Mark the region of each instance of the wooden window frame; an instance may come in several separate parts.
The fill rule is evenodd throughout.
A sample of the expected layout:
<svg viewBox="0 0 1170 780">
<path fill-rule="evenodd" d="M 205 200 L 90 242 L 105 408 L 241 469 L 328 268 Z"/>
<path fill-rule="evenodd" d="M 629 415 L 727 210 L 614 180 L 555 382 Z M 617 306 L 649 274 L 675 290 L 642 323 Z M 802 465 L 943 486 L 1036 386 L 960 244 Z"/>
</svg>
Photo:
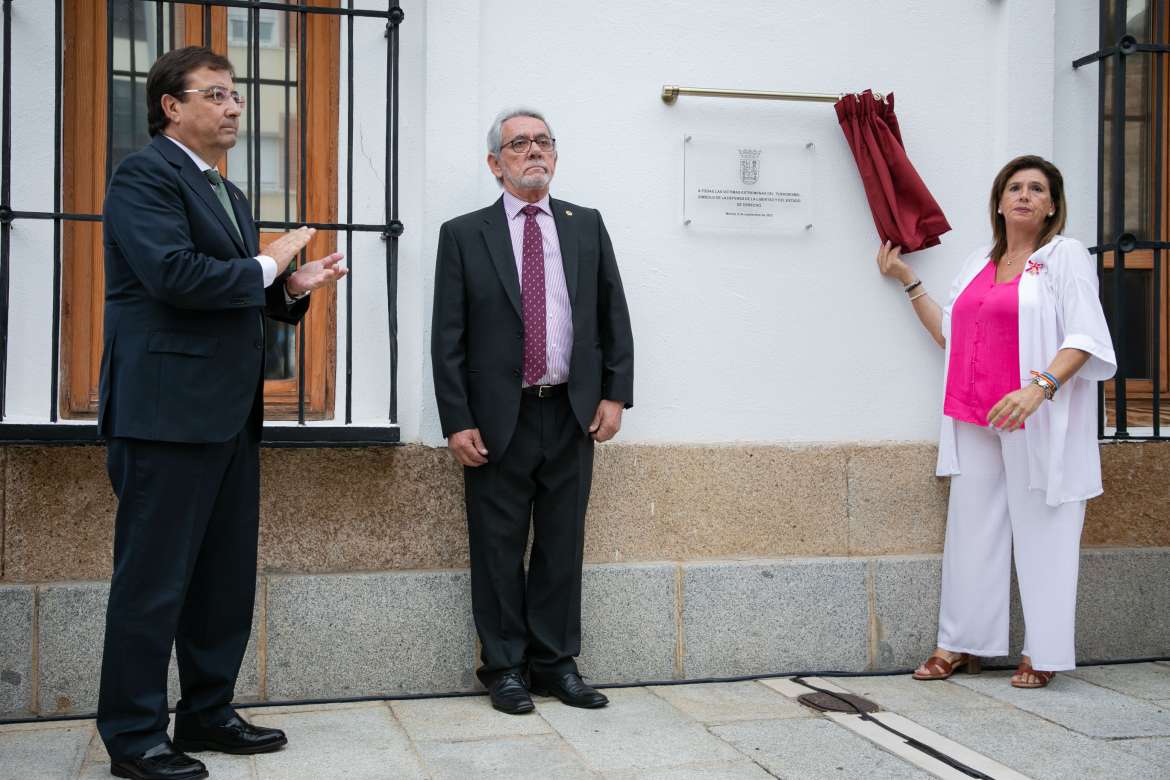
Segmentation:
<svg viewBox="0 0 1170 780">
<path fill-rule="evenodd" d="M 107 5 L 90 0 L 64 0 L 63 125 L 63 211 L 67 213 L 101 214 L 106 185 L 107 89 Z M 104 263 L 100 223 L 63 222 L 60 387 L 59 407 L 63 419 L 92 419 L 97 415 L 104 295 Z M 297 75 L 298 90 L 304 85 L 306 112 L 296 120 L 305 123 L 306 153 L 293 155 L 294 165 L 285 186 L 301 179 L 296 163 L 304 159 L 306 183 L 304 222 L 336 224 L 338 211 L 338 116 L 340 93 L 340 19 L 334 15 L 309 13 L 298 17 L 305 25 L 305 72 Z M 336 390 L 336 287 L 330 286 L 312 293 L 309 310 L 297 332 L 296 350 L 299 362 L 303 335 L 304 358 L 304 418 L 310 420 L 333 419 Z M 265 381 L 265 416 L 269 419 L 297 419 L 299 407 L 298 378 Z M 175 3 L 175 15 L 182 14 L 184 38 L 175 45 L 202 44 L 204 37 L 204 6 Z M 211 7 L 210 46 L 219 53 L 227 53 L 227 7 Z M 334 231 L 319 231 L 305 251 L 310 260 L 336 251 L 337 236 Z M 261 230 L 260 241 L 262 247 L 284 231 Z M 338 8 L 339 0 L 315 0 L 314 5 Z M 226 157 L 219 166 L 227 176 Z"/>
</svg>

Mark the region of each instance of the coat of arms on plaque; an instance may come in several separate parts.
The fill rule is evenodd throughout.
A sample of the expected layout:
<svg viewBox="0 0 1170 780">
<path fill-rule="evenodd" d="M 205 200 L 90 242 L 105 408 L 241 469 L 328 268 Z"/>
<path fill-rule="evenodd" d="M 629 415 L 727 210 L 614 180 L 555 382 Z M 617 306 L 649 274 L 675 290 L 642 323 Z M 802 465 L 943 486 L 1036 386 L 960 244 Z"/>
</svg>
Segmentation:
<svg viewBox="0 0 1170 780">
<path fill-rule="evenodd" d="M 762 150 L 758 149 L 739 149 L 740 162 L 739 171 L 741 182 L 745 185 L 753 185 L 757 183 L 759 178 L 760 155 Z"/>
</svg>

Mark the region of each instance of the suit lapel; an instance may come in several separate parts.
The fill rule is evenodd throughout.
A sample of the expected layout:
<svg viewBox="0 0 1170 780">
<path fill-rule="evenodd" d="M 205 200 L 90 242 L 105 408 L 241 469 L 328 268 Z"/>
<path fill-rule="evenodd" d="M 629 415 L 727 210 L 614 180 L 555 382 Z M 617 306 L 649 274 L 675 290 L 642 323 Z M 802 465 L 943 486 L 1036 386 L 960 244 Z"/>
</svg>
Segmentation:
<svg viewBox="0 0 1170 780">
<path fill-rule="evenodd" d="M 578 278 L 578 235 L 575 222 L 571 211 L 564 202 L 550 199 L 549 203 L 557 230 L 568 296 L 571 304 L 575 303 Z"/>
<path fill-rule="evenodd" d="M 232 225 L 229 217 L 217 198 L 208 180 L 186 153 L 175 144 L 160 134 L 152 142 L 161 154 L 174 165 L 179 167 L 181 177 L 203 203 L 214 215 L 234 244 L 245 254 L 249 251 Z"/>
<path fill-rule="evenodd" d="M 507 223 L 507 218 L 502 197 L 493 206 L 488 208 L 484 218 L 483 235 L 493 264 L 510 301 L 519 316 L 523 318 L 520 300 L 520 286 L 510 234 Z"/>
</svg>

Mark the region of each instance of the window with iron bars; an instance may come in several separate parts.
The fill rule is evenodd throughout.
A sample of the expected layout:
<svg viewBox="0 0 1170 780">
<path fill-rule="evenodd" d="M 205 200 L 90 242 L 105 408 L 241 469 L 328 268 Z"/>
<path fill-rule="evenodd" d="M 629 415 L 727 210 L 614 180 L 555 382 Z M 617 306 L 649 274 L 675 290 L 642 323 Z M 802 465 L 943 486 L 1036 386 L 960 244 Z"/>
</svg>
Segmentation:
<svg viewBox="0 0 1170 780">
<path fill-rule="evenodd" d="M 1170 39 L 1170 16 L 1165 3 L 1157 0 L 1101 0 L 1099 21 L 1100 50 L 1073 62 L 1075 68 L 1098 62 L 1099 72 L 1098 210 L 1097 254 L 1103 302 L 1119 363 L 1115 379 L 1102 384 L 1100 434 L 1105 439 L 1162 439 L 1170 413 L 1161 400 L 1170 388 L 1166 300 L 1170 292 L 1170 277 L 1165 270 L 1166 249 L 1170 247 L 1170 221 L 1166 209 L 1170 202 L 1166 124 L 1170 108 L 1167 52 Z"/>
<path fill-rule="evenodd" d="M 397 212 L 398 27 L 404 18 L 397 2 L 388 2 L 385 11 L 354 8 L 353 0 L 59 0 L 55 1 L 57 79 L 54 212 L 23 212 L 11 204 L 11 37 L 13 0 L 4 0 L 3 148 L 0 175 L 0 323 L 8 326 L 9 232 L 14 219 L 46 219 L 54 221 L 54 346 L 50 420 L 94 416 L 101 348 L 102 266 L 100 215 L 106 182 L 120 159 L 147 143 L 145 81 L 151 63 L 171 48 L 200 43 L 228 56 L 235 66 L 237 87 L 250 99 L 241 120 L 240 142 L 221 165 L 221 171 L 246 191 L 261 231 L 261 246 L 289 228 L 306 223 L 319 229 L 302 259 L 349 247 L 355 231 L 377 231 L 385 239 L 391 382 L 389 422 L 397 422 L 396 375 L 397 362 L 396 319 L 397 239 L 403 230 Z M 352 422 L 351 383 L 347 382 L 343 410 L 335 408 L 335 378 L 338 368 L 336 291 L 313 297 L 308 317 L 298 328 L 276 324 L 270 329 L 265 387 L 266 416 L 272 419 L 344 419 L 346 427 Z M 380 20 L 386 27 L 386 183 L 384 223 L 372 225 L 338 221 L 340 206 L 353 219 L 353 35 L 355 20 Z M 288 441 L 388 439 L 366 428 L 331 434 L 318 428 L 310 435 L 283 434 Z M 61 435 L 31 426 L 0 426 L 2 440 L 58 440 Z M 347 310 L 343 372 L 352 375 L 352 318 Z M 0 418 L 2 422 L 8 348 L 0 342 Z M 338 203 L 339 158 L 347 165 L 344 204 Z M 340 90 L 347 92 L 348 117 L 339 121 Z M 339 42 L 344 34 L 348 42 L 343 81 Z"/>
</svg>

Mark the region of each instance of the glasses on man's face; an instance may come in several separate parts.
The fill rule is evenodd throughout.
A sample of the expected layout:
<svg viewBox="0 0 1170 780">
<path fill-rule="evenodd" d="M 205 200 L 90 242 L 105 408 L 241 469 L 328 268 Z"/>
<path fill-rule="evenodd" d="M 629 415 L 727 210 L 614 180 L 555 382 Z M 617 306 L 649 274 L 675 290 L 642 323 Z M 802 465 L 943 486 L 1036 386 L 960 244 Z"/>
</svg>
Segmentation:
<svg viewBox="0 0 1170 780">
<path fill-rule="evenodd" d="M 220 105 L 230 98 L 234 101 L 237 106 L 242 108 L 246 103 L 246 99 L 239 92 L 235 91 L 229 90 L 221 86 L 212 86 L 203 88 L 181 90 L 179 94 L 198 93 L 202 94 L 214 104 Z"/>
<path fill-rule="evenodd" d="M 542 152 L 551 152 L 555 147 L 556 139 L 545 135 L 540 135 L 535 138 L 519 137 L 512 140 L 503 145 L 516 154 L 527 154 L 534 143 Z"/>
</svg>

